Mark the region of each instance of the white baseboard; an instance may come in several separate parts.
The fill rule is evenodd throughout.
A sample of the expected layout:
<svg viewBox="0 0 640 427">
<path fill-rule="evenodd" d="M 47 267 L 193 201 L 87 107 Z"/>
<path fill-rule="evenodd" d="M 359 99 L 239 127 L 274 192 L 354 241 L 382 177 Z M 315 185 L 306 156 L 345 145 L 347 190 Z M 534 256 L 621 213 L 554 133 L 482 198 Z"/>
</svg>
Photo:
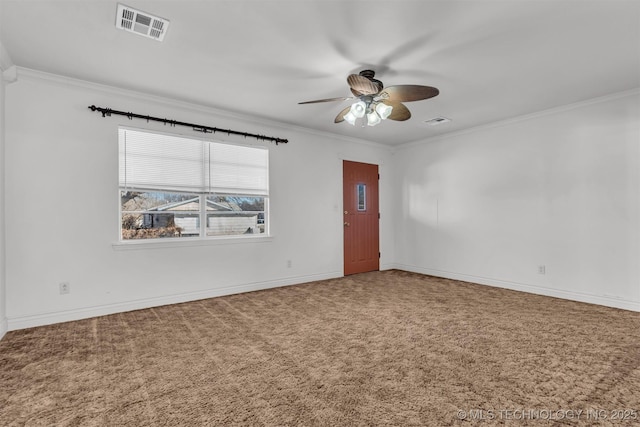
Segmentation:
<svg viewBox="0 0 640 427">
<path fill-rule="evenodd" d="M 392 268 L 428 275 L 474 283 L 518 291 L 576 301 L 633 311 L 640 312 L 640 301 L 631 301 L 617 298 L 586 293 L 567 291 L 495 279 L 480 277 L 464 274 L 401 264 L 394 264 Z"/>
<path fill-rule="evenodd" d="M 311 282 L 336 278 L 344 276 L 341 271 L 327 273 L 292 277 L 273 280 L 188 293 L 165 296 L 77 309 L 58 312 L 46 313 L 10 318 L 0 319 L 0 340 L 5 335 L 7 331 L 77 320 L 136 310 L 203 299 Z M 405 264 L 389 263 L 381 266 L 381 270 L 396 269 L 434 276 L 537 294 L 633 311 L 640 312 L 640 302 L 618 299 L 611 297 L 546 288 L 542 287 L 439 270 L 425 268 Z"/>
<path fill-rule="evenodd" d="M 228 295 L 267 289 L 341 277 L 344 274 L 340 271 L 320 274 L 290 277 L 274 280 L 220 288 L 210 289 L 202 291 L 151 298 L 64 311 L 8 318 L 4 322 L 4 331 L 21 329 L 89 318 L 136 310 L 160 306 L 180 303 Z"/>
<path fill-rule="evenodd" d="M 0 341 L 8 331 L 8 322 L 7 318 L 2 318 L 0 321 Z"/>
</svg>

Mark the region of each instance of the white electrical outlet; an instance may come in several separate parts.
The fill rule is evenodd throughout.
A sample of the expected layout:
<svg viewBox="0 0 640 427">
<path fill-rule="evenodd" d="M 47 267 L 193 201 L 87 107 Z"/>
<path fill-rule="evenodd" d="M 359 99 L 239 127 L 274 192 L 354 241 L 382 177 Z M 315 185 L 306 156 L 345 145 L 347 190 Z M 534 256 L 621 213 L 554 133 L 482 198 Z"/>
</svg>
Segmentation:
<svg viewBox="0 0 640 427">
<path fill-rule="evenodd" d="M 545 273 L 546 275 L 546 266 L 544 265 L 539 265 L 538 268 L 538 274 L 544 275 Z"/>
<path fill-rule="evenodd" d="M 70 292 L 70 286 L 69 282 L 63 282 L 59 284 L 59 293 L 62 294 L 69 294 Z"/>
</svg>

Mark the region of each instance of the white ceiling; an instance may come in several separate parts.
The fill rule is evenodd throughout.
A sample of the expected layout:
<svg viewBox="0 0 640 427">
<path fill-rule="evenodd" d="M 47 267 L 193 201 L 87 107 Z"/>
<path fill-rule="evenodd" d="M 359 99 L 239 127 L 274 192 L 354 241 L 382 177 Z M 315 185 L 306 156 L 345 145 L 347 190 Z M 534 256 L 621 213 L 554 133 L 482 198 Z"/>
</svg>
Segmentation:
<svg viewBox="0 0 640 427">
<path fill-rule="evenodd" d="M 537 0 L 355 1 L 304 0 L 288 1 L 169 1 L 124 0 L 125 4 L 171 21 L 163 43 L 114 28 L 117 2 L 109 0 L 48 1 L 0 0 L 0 38 L 14 65 L 159 95 L 246 115 L 390 145 L 396 145 L 630 89 L 640 87 L 640 1 Z M 386 121 L 375 127 L 353 127 L 347 123 L 333 124 L 335 116 L 349 101 L 298 106 L 300 101 L 351 95 L 346 80 L 347 75 L 367 68 L 373 69 L 386 86 L 401 84 L 430 85 L 440 89 L 439 97 L 406 104 L 413 116 L 407 122 Z M 423 121 L 437 116 L 452 118 L 453 122 L 435 127 L 426 126 Z"/>
</svg>

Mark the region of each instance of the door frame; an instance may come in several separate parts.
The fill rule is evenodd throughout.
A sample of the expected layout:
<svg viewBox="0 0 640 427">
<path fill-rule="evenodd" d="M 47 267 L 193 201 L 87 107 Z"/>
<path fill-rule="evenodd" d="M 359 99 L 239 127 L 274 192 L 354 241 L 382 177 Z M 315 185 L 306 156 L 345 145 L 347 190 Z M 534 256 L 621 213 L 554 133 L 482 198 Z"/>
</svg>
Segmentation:
<svg viewBox="0 0 640 427">
<path fill-rule="evenodd" d="M 340 251 L 342 255 L 341 259 L 342 263 L 342 275 L 345 276 L 345 238 L 344 215 L 345 208 L 344 201 L 344 188 L 345 184 L 344 169 L 344 161 L 350 162 L 374 165 L 377 167 L 378 175 L 378 186 L 377 190 L 378 200 L 378 218 L 377 222 L 378 234 L 378 250 L 379 254 L 378 263 L 378 271 L 381 270 L 382 235 L 381 230 L 382 217 L 381 210 L 381 203 L 380 192 L 383 175 L 381 171 L 383 166 L 383 160 L 360 159 L 345 157 L 340 157 L 341 184 L 340 211 L 340 225 L 342 232 L 341 246 Z"/>
</svg>

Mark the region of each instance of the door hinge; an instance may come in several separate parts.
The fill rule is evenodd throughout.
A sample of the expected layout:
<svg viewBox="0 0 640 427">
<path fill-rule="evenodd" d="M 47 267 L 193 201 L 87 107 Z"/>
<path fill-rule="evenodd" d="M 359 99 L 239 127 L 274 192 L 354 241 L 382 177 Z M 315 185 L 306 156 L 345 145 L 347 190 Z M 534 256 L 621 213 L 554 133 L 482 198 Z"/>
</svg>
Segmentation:
<svg viewBox="0 0 640 427">
<path fill-rule="evenodd" d="M 379 220 L 381 218 L 381 214 L 379 212 L 378 216 Z"/>
<path fill-rule="evenodd" d="M 379 258 L 381 258 L 381 252 L 379 252 Z"/>
<path fill-rule="evenodd" d="M 378 180 L 380 180 L 380 174 L 378 174 Z"/>
</svg>

